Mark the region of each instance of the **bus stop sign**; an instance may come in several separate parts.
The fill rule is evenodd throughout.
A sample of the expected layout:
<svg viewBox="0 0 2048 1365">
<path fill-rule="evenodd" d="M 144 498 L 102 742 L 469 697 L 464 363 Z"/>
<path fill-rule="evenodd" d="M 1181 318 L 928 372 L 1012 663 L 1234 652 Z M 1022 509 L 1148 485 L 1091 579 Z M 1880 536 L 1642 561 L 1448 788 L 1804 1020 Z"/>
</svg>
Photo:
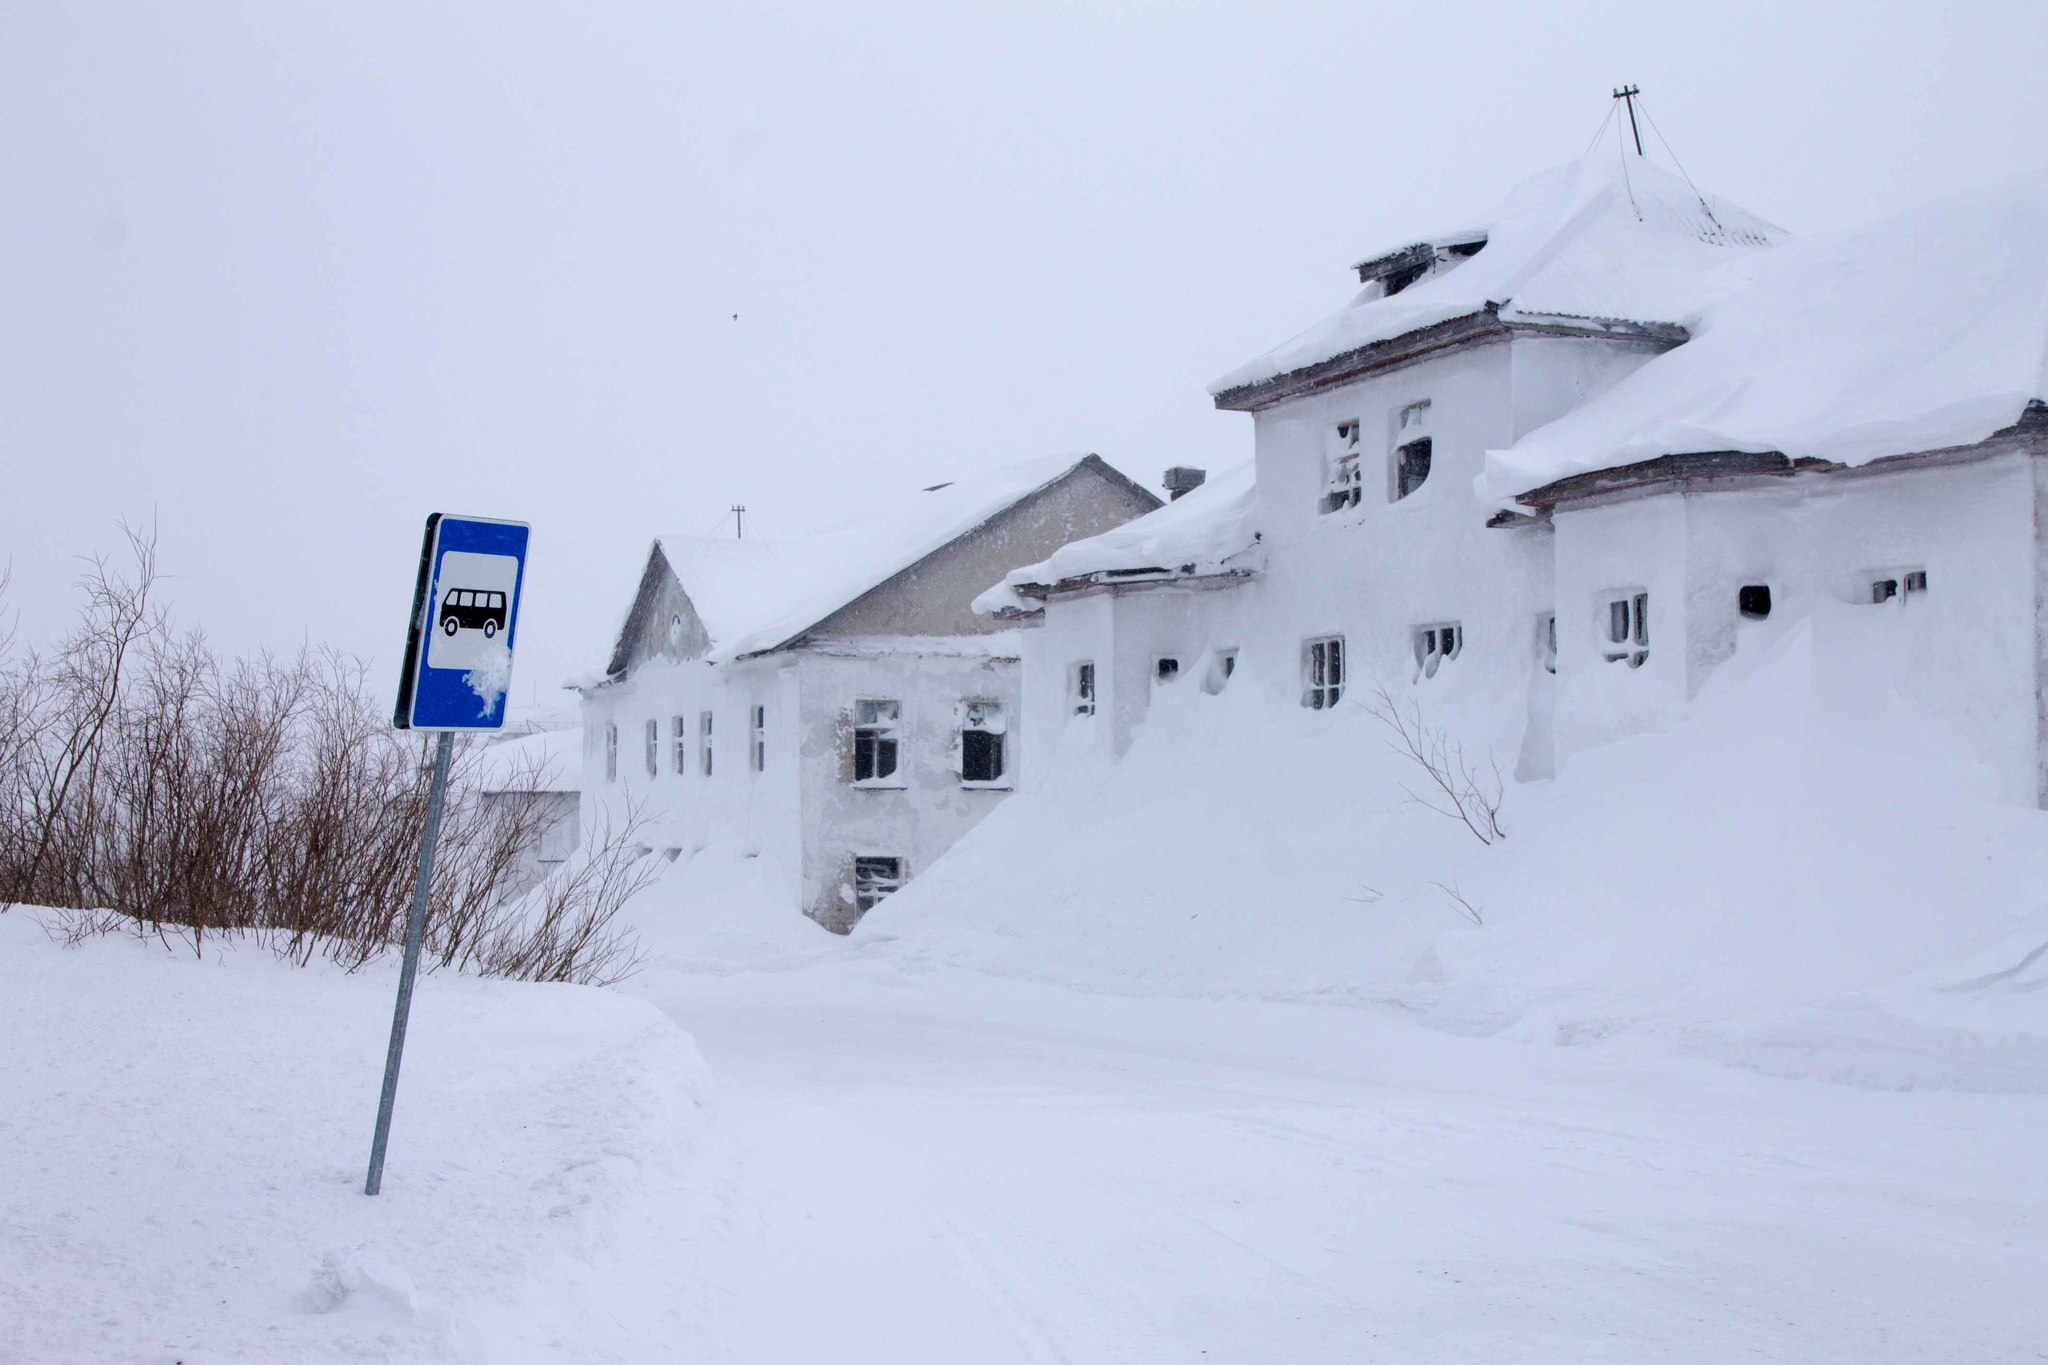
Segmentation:
<svg viewBox="0 0 2048 1365">
<path fill-rule="evenodd" d="M 397 728 L 441 732 L 496 731 L 503 728 L 530 527 L 525 523 L 436 513 L 427 519 L 394 721 Z"/>
</svg>

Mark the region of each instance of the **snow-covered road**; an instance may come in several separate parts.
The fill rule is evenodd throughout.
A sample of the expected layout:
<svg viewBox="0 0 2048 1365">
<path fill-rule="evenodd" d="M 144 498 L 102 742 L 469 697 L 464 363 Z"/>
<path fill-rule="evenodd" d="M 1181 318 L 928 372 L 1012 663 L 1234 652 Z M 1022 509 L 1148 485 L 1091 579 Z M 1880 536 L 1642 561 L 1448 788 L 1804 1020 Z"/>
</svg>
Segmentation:
<svg viewBox="0 0 2048 1365">
<path fill-rule="evenodd" d="M 1456 1038 L 1357 1010 L 1269 1004 L 1115 1000 L 944 972 L 914 976 L 856 963 L 775 974 L 649 978 L 638 986 L 697 1036 L 718 1091 L 679 1235 L 691 1242 L 679 1353 L 715 1361 L 973 1361 L 2007 1361 L 2048 1359 L 2048 1102 L 2039 1097 L 1879 1093 L 1764 1078 L 1637 1047 L 1556 1048 Z"/>
</svg>

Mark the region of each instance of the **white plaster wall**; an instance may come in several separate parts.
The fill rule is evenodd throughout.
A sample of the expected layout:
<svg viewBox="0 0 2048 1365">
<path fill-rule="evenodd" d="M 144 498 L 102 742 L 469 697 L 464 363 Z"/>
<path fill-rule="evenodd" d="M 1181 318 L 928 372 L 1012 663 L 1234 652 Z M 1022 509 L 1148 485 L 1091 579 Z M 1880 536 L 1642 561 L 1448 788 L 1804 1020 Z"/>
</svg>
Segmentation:
<svg viewBox="0 0 2048 1365">
<path fill-rule="evenodd" d="M 823 646 L 794 653 L 802 680 L 800 721 L 802 755 L 800 903 L 812 918 L 841 931 L 853 923 L 852 862 L 856 854 L 906 858 L 908 876 L 916 877 L 999 804 L 1023 776 L 1028 717 L 1020 715 L 1021 671 L 1017 659 L 970 654 L 882 650 L 869 646 L 839 653 Z M 852 732 L 854 704 L 862 699 L 899 701 L 901 708 L 898 788 L 880 789 L 853 785 Z M 1000 701 L 1008 719 L 1003 790 L 962 785 L 957 740 L 960 704 L 971 699 Z"/>
<path fill-rule="evenodd" d="M 1901 692 L 1948 724 L 2012 800 L 2036 801 L 2039 781 L 2036 478 L 2031 459 L 2018 453 L 1968 464 L 1852 476 L 1818 476 L 1742 489 L 1667 494 L 1561 513 L 1556 518 L 1556 584 L 1561 650 L 1557 728 L 1559 758 L 1643 729 L 1666 728 L 1682 718 L 1718 669 L 1739 650 L 1808 619 L 1815 625 L 1816 674 L 1824 686 L 1858 686 L 1861 680 L 1828 671 L 1831 623 L 1843 618 L 1814 610 L 1821 601 L 1852 606 L 1897 635 L 1891 657 Z M 1600 659 L 1608 590 L 1628 587 L 1651 592 L 1651 659 L 1640 671 Z M 1926 597 L 1877 607 L 1867 601 L 1873 572 L 1924 568 L 1930 579 Z M 1768 583 L 1774 599 L 1767 626 L 1739 619 L 1736 592 L 1745 583 Z"/>
<path fill-rule="evenodd" d="M 1236 648 L 1242 664 L 1245 639 L 1241 608 L 1246 598 L 1247 580 L 1213 580 L 1206 583 L 1119 588 L 1109 597 L 1115 644 L 1108 661 L 1113 683 L 1101 710 L 1110 720 L 1110 740 L 1114 754 L 1124 753 L 1162 688 L 1198 689 L 1218 687 L 1219 653 Z M 1162 655 L 1179 659 L 1182 668 L 1175 681 L 1163 684 L 1156 681 L 1156 662 Z"/>
<path fill-rule="evenodd" d="M 1121 688 L 1115 674 L 1113 599 L 1106 590 L 1064 597 L 1047 602 L 1041 624 L 1023 637 L 1022 695 L 1026 728 L 1032 748 L 1022 787 L 1035 786 L 1049 766 L 1037 760 L 1057 753 L 1061 761 L 1101 761 L 1115 755 L 1115 715 Z M 1097 709 L 1093 716 L 1072 715 L 1068 678 L 1073 665 L 1084 660 L 1096 664 Z"/>
<path fill-rule="evenodd" d="M 1514 347 L 1506 340 L 1436 356 L 1323 393 L 1305 395 L 1255 416 L 1260 529 L 1265 533 L 1268 567 L 1241 607 L 1246 637 L 1240 666 L 1285 705 L 1300 702 L 1304 641 L 1333 633 L 1345 636 L 1352 701 L 1377 682 L 1443 705 L 1473 744 L 1491 749 L 1507 768 L 1519 766 L 1529 711 L 1537 620 L 1549 605 L 1548 542 L 1540 531 L 1487 529 L 1488 513 L 1471 491 L 1486 449 L 1508 445 L 1517 436 Z M 1398 503 L 1388 500 L 1396 414 L 1421 399 L 1431 402 L 1432 472 L 1422 487 Z M 1363 424 L 1364 497 L 1361 507 L 1327 515 L 1318 513 L 1330 437 L 1339 423 L 1355 418 Z M 1464 651 L 1430 679 L 1418 679 L 1412 646 L 1416 627 L 1454 621 L 1464 630 Z M 1547 372 L 1539 365 L 1522 382 L 1534 385 Z"/>
<path fill-rule="evenodd" d="M 798 862 L 799 792 L 795 720 L 799 709 L 798 677 L 787 654 L 718 667 L 697 663 L 642 662 L 625 680 L 584 692 L 582 709 L 585 741 L 583 775 L 585 839 L 633 807 L 648 820 L 642 841 L 657 850 L 678 849 L 683 857 L 722 837 L 748 855 L 769 857 L 786 872 L 794 901 Z M 752 772 L 749 756 L 751 708 L 758 703 L 767 709 L 767 761 L 762 772 Z M 713 713 L 714 763 L 711 777 L 702 775 L 698 744 L 699 715 Z M 604 729 L 614 722 L 619 728 L 619 770 L 615 782 L 605 777 Z M 650 776 L 645 765 L 644 726 L 650 718 L 658 722 L 657 771 Z M 674 763 L 675 717 L 683 717 L 689 736 L 682 772 Z"/>
</svg>

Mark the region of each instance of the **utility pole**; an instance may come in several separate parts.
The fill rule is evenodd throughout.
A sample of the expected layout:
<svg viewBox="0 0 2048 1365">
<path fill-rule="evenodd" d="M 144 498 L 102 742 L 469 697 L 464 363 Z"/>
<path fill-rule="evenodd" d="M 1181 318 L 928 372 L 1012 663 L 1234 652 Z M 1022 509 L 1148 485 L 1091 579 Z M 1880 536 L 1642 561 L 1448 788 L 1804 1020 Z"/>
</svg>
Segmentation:
<svg viewBox="0 0 2048 1365">
<path fill-rule="evenodd" d="M 736 533 L 736 539 L 744 539 L 743 517 L 747 509 L 744 504 L 735 504 L 729 509 L 735 517 Z"/>
<path fill-rule="evenodd" d="M 1637 123 L 1634 99 L 1641 94 L 1639 87 L 1632 85 L 1626 85 L 1613 91 L 1613 98 L 1624 101 L 1627 107 L 1631 130 L 1638 156 L 1643 156 L 1643 148 Z"/>
</svg>

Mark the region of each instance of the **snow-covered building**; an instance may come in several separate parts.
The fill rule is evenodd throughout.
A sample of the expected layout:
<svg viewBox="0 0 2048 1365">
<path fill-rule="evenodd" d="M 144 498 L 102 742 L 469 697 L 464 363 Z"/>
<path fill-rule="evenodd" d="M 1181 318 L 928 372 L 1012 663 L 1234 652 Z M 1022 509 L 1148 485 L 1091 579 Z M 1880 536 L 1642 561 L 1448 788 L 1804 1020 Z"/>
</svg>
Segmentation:
<svg viewBox="0 0 2048 1365">
<path fill-rule="evenodd" d="M 1028 636 L 1025 711 L 1037 745 L 1124 748 L 1156 688 L 1247 677 L 1312 710 L 1353 703 L 1377 687 L 1454 715 L 1522 777 L 1546 776 L 1578 750 L 1681 720 L 1724 662 L 1801 620 L 1821 635 L 1892 622 L 1904 690 L 1947 723 L 2015 798 L 2048 798 L 2048 520 L 2048 180 L 1967 196 L 1862 232 L 1801 241 L 1641 160 L 1607 152 L 1532 177 L 1482 220 L 1361 262 L 1362 291 L 1342 311 L 1214 384 L 1216 406 L 1253 415 L 1253 477 L 1224 478 L 1141 520 L 1011 573 L 976 603 L 995 617 L 1040 627 Z"/>
<path fill-rule="evenodd" d="M 655 540 L 604 670 L 581 681 L 586 836 L 633 813 L 646 822 L 642 841 L 674 860 L 720 839 L 773 863 L 786 882 L 791 905 L 837 932 L 944 851 L 1015 787 L 1020 769 L 1019 656 L 1016 632 L 970 608 L 975 592 L 1008 570 L 1159 507 L 1159 499 L 1092 455 L 1032 462 L 912 493 L 885 513 L 835 532 L 792 541 L 665 536 Z"/>
<path fill-rule="evenodd" d="M 581 735 L 573 716 L 528 722 L 500 742 L 490 743 L 477 757 L 477 792 L 485 806 L 532 823 L 533 836 L 523 847 L 514 877 L 515 893 L 531 887 L 568 859 L 580 840 L 580 789 L 583 765 Z"/>
</svg>

